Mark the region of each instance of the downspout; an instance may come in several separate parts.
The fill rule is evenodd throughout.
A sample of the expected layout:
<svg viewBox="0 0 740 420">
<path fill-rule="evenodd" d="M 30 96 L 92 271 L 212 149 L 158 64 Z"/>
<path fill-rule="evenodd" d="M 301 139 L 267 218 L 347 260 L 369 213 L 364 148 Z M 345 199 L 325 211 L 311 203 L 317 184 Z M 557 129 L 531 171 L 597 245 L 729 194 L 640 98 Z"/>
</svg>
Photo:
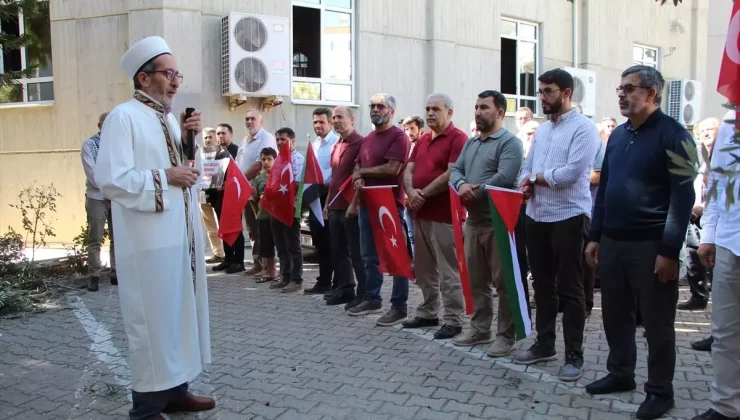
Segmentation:
<svg viewBox="0 0 740 420">
<path fill-rule="evenodd" d="M 579 68 L 579 17 L 579 12 L 580 0 L 572 0 L 573 8 L 572 18 L 573 24 L 573 68 Z"/>
</svg>

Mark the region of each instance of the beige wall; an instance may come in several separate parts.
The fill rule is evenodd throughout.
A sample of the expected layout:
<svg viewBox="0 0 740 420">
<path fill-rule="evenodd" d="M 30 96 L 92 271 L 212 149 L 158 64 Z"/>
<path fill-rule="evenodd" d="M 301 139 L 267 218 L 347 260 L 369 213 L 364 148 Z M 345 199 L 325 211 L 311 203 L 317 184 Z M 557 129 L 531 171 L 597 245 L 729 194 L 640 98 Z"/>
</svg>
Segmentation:
<svg viewBox="0 0 740 420">
<path fill-rule="evenodd" d="M 178 109 L 193 105 L 204 111 L 204 126 L 230 122 L 238 139 L 244 136 L 243 114 L 249 103 L 230 112 L 226 99 L 220 95 L 220 18 L 231 11 L 290 17 L 290 0 L 70 0 L 51 2 L 55 98 L 53 107 L 0 108 L 0 222 L 0 233 L 10 225 L 18 229 L 21 216 L 7 205 L 14 201 L 20 187 L 34 180 L 43 184 L 54 182 L 62 193 L 56 225 L 59 240 L 70 241 L 84 223 L 84 178 L 79 157 L 80 144 L 96 130 L 97 115 L 128 99 L 132 86 L 119 68 L 120 57 L 131 43 L 151 34 L 164 36 L 178 58 L 185 79 L 175 104 Z M 412 114 L 422 114 L 427 94 L 438 91 L 450 94 L 455 102 L 455 124 L 467 131 L 477 93 L 485 89 L 499 89 L 500 46 L 499 19 L 503 16 L 541 23 L 540 71 L 573 64 L 573 7 L 566 0 L 465 0 L 464 4 L 447 0 L 356 0 L 356 91 L 359 131 L 366 134 L 371 128 L 366 114 L 370 96 L 376 92 L 390 92 L 398 101 L 397 119 Z M 666 77 L 706 78 L 707 0 L 686 0 L 677 8 L 657 5 L 652 1 L 580 0 L 580 66 L 598 71 L 597 118 L 618 114 L 614 91 L 622 70 L 631 64 L 632 42 L 659 47 L 664 55 L 675 45 L 675 54 L 661 59 L 661 67 Z M 265 127 L 272 131 L 284 125 L 294 127 L 300 142 L 299 148 L 306 148 L 306 134 L 311 132 L 311 106 L 291 104 L 287 97 L 281 109 L 275 108 L 265 116 Z M 689 30 L 684 36 L 670 31 L 670 21 L 679 17 Z"/>
</svg>

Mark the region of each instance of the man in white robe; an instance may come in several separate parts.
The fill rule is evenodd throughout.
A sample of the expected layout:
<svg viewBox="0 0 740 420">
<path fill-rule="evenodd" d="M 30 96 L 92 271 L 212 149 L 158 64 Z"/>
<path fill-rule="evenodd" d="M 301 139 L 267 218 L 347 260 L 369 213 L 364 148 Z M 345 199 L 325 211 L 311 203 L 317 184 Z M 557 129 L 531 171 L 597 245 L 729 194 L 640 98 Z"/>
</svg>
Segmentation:
<svg viewBox="0 0 740 420">
<path fill-rule="evenodd" d="M 197 397 L 188 392 L 188 384 L 201 372 L 203 364 L 211 363 L 208 303 L 203 240 L 197 192 L 193 189 L 200 171 L 188 166 L 182 147 L 185 130 L 201 131 L 200 112 L 195 112 L 186 122 L 183 114 L 179 120 L 169 111 L 182 79 L 175 59 L 162 37 L 148 37 L 134 44 L 122 57 L 121 67 L 134 81 L 135 93 L 133 99 L 114 108 L 103 125 L 95 179 L 104 196 L 112 202 L 112 218 L 116 233 L 116 255 L 121 309 L 130 348 L 133 406 L 129 417 L 133 420 L 164 419 L 161 413 L 200 411 L 213 408 L 216 404 L 212 398 Z"/>
</svg>

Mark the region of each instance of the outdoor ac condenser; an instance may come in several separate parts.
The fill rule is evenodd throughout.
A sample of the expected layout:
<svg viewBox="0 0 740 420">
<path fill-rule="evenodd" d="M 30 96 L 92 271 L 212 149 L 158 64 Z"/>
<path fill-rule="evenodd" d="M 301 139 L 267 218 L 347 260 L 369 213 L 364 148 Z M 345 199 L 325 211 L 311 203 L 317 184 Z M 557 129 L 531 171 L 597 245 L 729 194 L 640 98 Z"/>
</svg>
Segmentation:
<svg viewBox="0 0 740 420">
<path fill-rule="evenodd" d="M 563 67 L 563 69 L 571 74 L 574 79 L 574 90 L 572 96 L 572 101 L 574 105 L 581 105 L 584 115 L 592 117 L 596 114 L 596 75 L 594 71 L 590 70 L 568 67 Z"/>
<path fill-rule="evenodd" d="M 670 80 L 668 85 L 667 106 L 668 114 L 682 124 L 686 126 L 692 126 L 698 123 L 701 115 L 702 99 L 702 85 L 700 81 L 685 79 L 678 79 L 674 80 Z"/>
<path fill-rule="evenodd" d="M 222 19 L 221 41 L 222 63 L 222 95 L 227 96 L 241 95 L 255 97 L 262 97 L 274 95 L 290 96 L 290 74 L 292 67 L 290 57 L 290 28 L 289 19 L 284 17 L 265 16 L 232 12 Z"/>
</svg>

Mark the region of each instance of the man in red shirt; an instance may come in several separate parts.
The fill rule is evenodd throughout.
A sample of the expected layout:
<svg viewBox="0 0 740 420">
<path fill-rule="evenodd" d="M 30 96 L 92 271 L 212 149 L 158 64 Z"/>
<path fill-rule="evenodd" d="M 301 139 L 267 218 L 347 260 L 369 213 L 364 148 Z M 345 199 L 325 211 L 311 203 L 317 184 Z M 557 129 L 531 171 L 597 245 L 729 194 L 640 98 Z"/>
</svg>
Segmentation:
<svg viewBox="0 0 740 420">
<path fill-rule="evenodd" d="M 372 96 L 370 106 L 370 117 L 375 129 L 367 135 L 360 149 L 356 167 L 353 174 L 356 190 L 355 196 L 347 212 L 348 217 L 359 213 L 360 243 L 366 278 L 366 300 L 347 311 L 353 317 L 382 311 L 382 300 L 380 294 L 383 282 L 383 275 L 379 270 L 378 258 L 367 208 L 359 204 L 359 192 L 364 185 L 372 186 L 395 185 L 394 194 L 399 215 L 405 230 L 403 195 L 400 180 L 403 169 L 408 157 L 410 146 L 409 140 L 404 131 L 393 124 L 396 102 L 393 96 L 383 93 Z M 409 290 L 409 281 L 407 277 L 394 276 L 391 298 L 392 307 L 376 323 L 381 326 L 390 326 L 403 322 L 407 314 L 407 302 Z"/>
<path fill-rule="evenodd" d="M 413 235 L 416 243 L 414 264 L 417 283 L 423 294 L 423 303 L 418 306 L 416 316 L 413 320 L 403 323 L 403 328 L 416 328 L 440 325 L 438 317 L 440 296 L 444 307 L 443 325 L 434 335 L 434 339 L 450 339 L 462 332 L 463 295 L 456 258 L 451 212 L 451 206 L 448 186 L 451 168 L 457 160 L 468 136 L 452 124 L 453 103 L 450 97 L 444 94 L 433 94 L 428 97 L 426 108 L 426 118 L 430 131 L 422 135 L 417 141 L 405 170 L 403 180 L 408 200 L 408 206 L 412 211 L 415 227 Z"/>
</svg>

